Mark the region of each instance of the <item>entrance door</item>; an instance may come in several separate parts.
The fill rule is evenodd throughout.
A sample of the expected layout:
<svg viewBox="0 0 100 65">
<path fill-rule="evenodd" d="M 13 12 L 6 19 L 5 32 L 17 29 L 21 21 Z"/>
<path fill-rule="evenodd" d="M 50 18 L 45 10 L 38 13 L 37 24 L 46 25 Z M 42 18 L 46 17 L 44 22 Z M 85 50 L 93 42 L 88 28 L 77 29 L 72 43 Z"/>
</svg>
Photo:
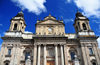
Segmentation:
<svg viewBox="0 0 100 65">
<path fill-rule="evenodd" d="M 55 62 L 53 61 L 47 61 L 47 65 L 55 65 Z"/>
</svg>

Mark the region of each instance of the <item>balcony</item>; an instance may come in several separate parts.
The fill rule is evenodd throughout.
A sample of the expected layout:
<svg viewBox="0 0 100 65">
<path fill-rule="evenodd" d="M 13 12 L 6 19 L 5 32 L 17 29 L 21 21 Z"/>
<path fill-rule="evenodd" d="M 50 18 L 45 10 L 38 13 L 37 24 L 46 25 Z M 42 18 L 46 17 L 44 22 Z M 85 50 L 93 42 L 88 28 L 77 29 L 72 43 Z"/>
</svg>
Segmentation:
<svg viewBox="0 0 100 65">
<path fill-rule="evenodd" d="M 91 56 L 95 56 L 95 54 L 88 54 Z"/>
<path fill-rule="evenodd" d="M 5 57 L 11 57 L 11 55 L 5 55 Z"/>
<path fill-rule="evenodd" d="M 5 60 L 6 60 L 10 61 L 11 59 L 11 55 L 5 55 Z"/>
</svg>

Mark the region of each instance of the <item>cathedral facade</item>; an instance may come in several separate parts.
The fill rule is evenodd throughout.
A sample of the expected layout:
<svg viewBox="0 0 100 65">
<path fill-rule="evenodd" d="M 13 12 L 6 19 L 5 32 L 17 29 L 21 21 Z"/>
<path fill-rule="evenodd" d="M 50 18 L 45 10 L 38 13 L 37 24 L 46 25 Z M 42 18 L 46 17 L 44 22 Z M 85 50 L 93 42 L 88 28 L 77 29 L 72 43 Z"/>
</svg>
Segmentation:
<svg viewBox="0 0 100 65">
<path fill-rule="evenodd" d="M 35 34 L 31 33 L 25 33 L 24 31 L 26 27 L 25 20 L 24 21 L 24 16 L 23 12 L 19 12 L 17 15 L 10 20 L 11 22 L 9 30 L 4 33 L 6 34 L 2 37 L 3 41 L 0 53 L 0 65 L 100 65 L 100 55 L 97 40 L 98 37 L 95 34 L 93 30 L 91 30 L 91 28 L 89 24 L 89 19 L 85 16 L 81 14 L 83 13 L 77 12 L 76 15 L 73 26 L 74 26 L 76 33 L 72 34 L 72 33 L 67 34 L 66 32 L 65 34 L 65 25 L 63 22 L 63 20 L 58 20 L 54 17 L 49 14 L 49 16 L 45 17 L 44 20 L 37 20 L 36 27 L 36 32 Z"/>
</svg>

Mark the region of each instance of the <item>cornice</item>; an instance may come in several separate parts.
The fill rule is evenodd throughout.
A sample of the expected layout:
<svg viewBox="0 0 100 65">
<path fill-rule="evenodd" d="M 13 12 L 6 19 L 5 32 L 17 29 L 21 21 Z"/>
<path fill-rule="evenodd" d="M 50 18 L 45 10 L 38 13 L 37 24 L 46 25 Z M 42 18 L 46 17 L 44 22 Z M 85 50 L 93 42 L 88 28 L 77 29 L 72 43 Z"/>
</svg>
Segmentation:
<svg viewBox="0 0 100 65">
<path fill-rule="evenodd" d="M 81 36 L 77 38 L 81 40 L 82 39 L 86 40 L 89 39 L 89 40 L 92 39 L 98 39 L 98 36 L 92 36 L 84 37 L 86 36 Z"/>
<path fill-rule="evenodd" d="M 20 40 L 24 38 L 20 37 L 9 37 L 3 36 L 5 37 L 0 37 L 4 40 Z"/>
</svg>

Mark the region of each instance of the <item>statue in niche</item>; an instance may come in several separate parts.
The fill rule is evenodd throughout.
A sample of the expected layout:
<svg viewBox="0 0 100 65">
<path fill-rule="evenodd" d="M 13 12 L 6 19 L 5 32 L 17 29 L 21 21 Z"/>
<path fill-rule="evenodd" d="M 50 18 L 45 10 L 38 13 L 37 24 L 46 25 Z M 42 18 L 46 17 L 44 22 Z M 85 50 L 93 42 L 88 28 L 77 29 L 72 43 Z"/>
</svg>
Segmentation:
<svg viewBox="0 0 100 65">
<path fill-rule="evenodd" d="M 77 55 L 75 55 L 74 64 L 75 65 L 80 65 L 79 62 L 79 58 L 78 60 Z"/>
<path fill-rule="evenodd" d="M 31 60 L 29 55 L 28 58 L 25 63 L 25 65 L 31 65 Z"/>
</svg>

